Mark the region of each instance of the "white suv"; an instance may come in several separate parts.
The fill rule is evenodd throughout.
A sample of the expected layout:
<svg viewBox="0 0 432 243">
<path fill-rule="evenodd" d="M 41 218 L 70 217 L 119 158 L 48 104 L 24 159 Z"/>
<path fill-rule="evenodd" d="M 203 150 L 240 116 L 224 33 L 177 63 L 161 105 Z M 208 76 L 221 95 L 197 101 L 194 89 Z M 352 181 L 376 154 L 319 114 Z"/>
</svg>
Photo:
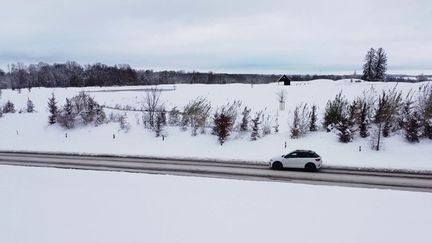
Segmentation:
<svg viewBox="0 0 432 243">
<path fill-rule="evenodd" d="M 285 168 L 297 168 L 304 169 L 308 171 L 315 171 L 322 167 L 322 159 L 318 154 L 313 151 L 309 150 L 297 150 L 285 155 L 275 157 L 270 160 L 269 165 L 271 169 L 279 170 Z"/>
</svg>

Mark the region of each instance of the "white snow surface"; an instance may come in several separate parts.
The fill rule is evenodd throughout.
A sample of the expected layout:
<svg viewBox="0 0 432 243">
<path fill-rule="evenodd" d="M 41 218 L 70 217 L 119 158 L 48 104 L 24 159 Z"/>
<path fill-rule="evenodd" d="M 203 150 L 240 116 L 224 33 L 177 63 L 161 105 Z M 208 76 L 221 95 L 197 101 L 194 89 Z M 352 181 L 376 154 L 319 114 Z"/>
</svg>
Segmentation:
<svg viewBox="0 0 432 243">
<path fill-rule="evenodd" d="M 225 242 L 286 242 L 361 243 L 404 242 L 429 243 L 432 220 L 432 194 L 428 193 L 306 185 L 286 183 L 245 181 L 112 172 L 87 171 L 5 166 L 0 166 L 0 242 L 15 243 L 37 243 L 136 242 L 216 243 Z"/>
<path fill-rule="evenodd" d="M 66 97 L 71 97 L 83 90 L 88 91 L 115 90 L 124 89 L 130 91 L 116 92 L 93 92 L 89 93 L 98 103 L 110 106 L 120 105 L 141 108 L 145 95 L 145 91 L 131 91 L 131 89 L 149 88 L 146 86 L 118 87 L 58 88 L 33 88 L 30 93 L 26 88 L 20 91 L 2 90 L 0 105 L 9 100 L 13 101 L 17 110 L 25 107 L 28 98 L 32 99 L 35 104 L 36 113 L 6 114 L 0 119 L 0 150 L 65 152 L 99 154 L 139 155 L 150 156 L 254 161 L 258 163 L 264 163 L 276 155 L 287 153 L 295 149 L 309 149 L 314 150 L 323 157 L 324 164 L 361 167 L 390 168 L 420 170 L 432 170 L 432 162 L 429 155 L 432 147 L 432 141 L 424 139 L 418 144 L 409 144 L 401 133 L 383 139 L 382 150 L 378 152 L 371 150 L 371 139 L 356 136 L 353 142 L 345 144 L 339 142 L 335 132 L 328 133 L 323 130 L 309 134 L 299 139 L 290 139 L 289 132 L 294 108 L 303 102 L 318 106 L 319 119 L 322 119 L 326 103 L 341 91 L 349 99 L 354 99 L 372 87 L 377 91 L 393 88 L 397 83 L 363 82 L 315 80 L 308 82 L 293 82 L 293 86 L 284 86 L 275 84 L 236 84 L 216 85 L 194 84 L 178 84 L 175 91 L 162 92 L 161 99 L 168 111 L 176 105 L 180 110 L 191 100 L 197 97 L 205 97 L 211 102 L 213 110 L 229 102 L 240 100 L 244 106 L 252 108 L 251 115 L 260 110 L 273 117 L 279 115 L 280 132 L 271 134 L 255 141 L 250 141 L 250 134 L 240 136 L 236 133 L 232 134 L 223 146 L 219 145 L 216 136 L 211 135 L 210 130 L 193 138 L 188 131 L 183 131 L 178 127 L 166 127 L 164 131 L 165 139 L 156 138 L 154 132 L 144 129 L 141 123 L 137 124 L 136 120 L 142 117 L 142 112 L 127 112 L 128 118 L 131 128 L 128 133 L 119 130 L 119 123 L 111 123 L 96 127 L 92 125 L 78 127 L 72 130 L 66 130 L 57 125 L 48 126 L 47 100 L 53 92 L 62 106 Z M 406 94 L 411 90 L 416 91 L 424 83 L 400 83 L 396 86 Z M 285 111 L 280 111 L 276 93 L 282 89 L 286 90 L 287 98 Z M 106 108 L 105 113 L 125 113 Z M 173 85 L 163 85 L 158 88 L 173 88 Z M 286 141 L 288 148 L 283 148 Z M 117 139 L 112 139 L 114 133 Z"/>
</svg>

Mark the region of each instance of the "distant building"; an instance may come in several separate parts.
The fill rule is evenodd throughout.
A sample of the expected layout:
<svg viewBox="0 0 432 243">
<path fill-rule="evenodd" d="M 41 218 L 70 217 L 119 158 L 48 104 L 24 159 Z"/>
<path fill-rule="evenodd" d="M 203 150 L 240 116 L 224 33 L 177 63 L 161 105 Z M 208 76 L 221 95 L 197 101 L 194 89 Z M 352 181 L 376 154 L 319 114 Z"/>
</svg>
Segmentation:
<svg viewBox="0 0 432 243">
<path fill-rule="evenodd" d="M 279 82 L 283 82 L 284 85 L 289 85 L 291 84 L 291 80 L 285 75 L 284 75 L 280 77 L 278 81 L 278 83 L 279 85 Z"/>
</svg>

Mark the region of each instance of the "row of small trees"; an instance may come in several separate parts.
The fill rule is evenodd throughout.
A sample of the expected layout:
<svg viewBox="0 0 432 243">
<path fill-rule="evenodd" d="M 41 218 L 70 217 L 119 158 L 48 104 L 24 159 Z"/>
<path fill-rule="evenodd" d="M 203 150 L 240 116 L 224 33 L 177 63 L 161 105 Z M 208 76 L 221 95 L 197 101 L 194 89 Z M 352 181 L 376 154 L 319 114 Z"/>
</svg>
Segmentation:
<svg viewBox="0 0 432 243">
<path fill-rule="evenodd" d="M 15 113 L 16 111 L 14 103 L 9 100 L 2 106 L 0 104 L 0 117 L 2 117 L 4 113 Z M 33 101 L 28 98 L 26 105 L 27 106 L 23 109 L 21 109 L 20 108 L 19 113 L 25 113 L 23 112 L 31 113 L 35 112 L 35 107 Z"/>
<path fill-rule="evenodd" d="M 395 87 L 378 93 L 373 89 L 363 93 L 363 95 L 350 101 L 340 92 L 334 99 L 327 102 L 322 120 L 319 124 L 318 109 L 315 105 L 302 104 L 294 108 L 290 127 L 290 137 L 294 139 L 304 136 L 308 132 L 318 131 L 321 127 L 329 132 L 334 130 L 337 134 L 340 142 L 348 143 L 357 135 L 363 138 L 370 137 L 373 142 L 373 148 L 379 151 L 382 137 L 388 137 L 396 133 L 402 133 L 409 142 L 417 142 L 423 137 L 432 139 L 432 86 L 421 86 L 417 92 L 411 91 L 404 96 Z M 192 137 L 209 129 L 213 135 L 217 136 L 219 142 L 222 146 L 230 135 L 237 133 L 241 135 L 249 134 L 251 140 L 255 140 L 272 132 L 278 133 L 279 129 L 278 117 L 268 115 L 265 110 L 251 115 L 251 109 L 242 106 L 241 102 L 237 101 L 223 105 L 211 113 L 211 104 L 206 98 L 198 97 L 192 100 L 181 110 L 176 106 L 167 112 L 160 99 L 160 91 L 155 89 L 147 93 L 142 107 L 143 113 L 141 120 L 145 128 L 153 130 L 158 138 L 166 125 L 179 126 L 183 131 L 190 130 Z M 106 121 L 106 117 L 101 106 L 85 93 L 81 93 L 70 99 L 66 99 L 66 104 L 58 110 L 54 94 L 49 100 L 48 105 L 50 112 L 49 123 L 53 125 L 56 121 L 66 128 L 73 128 L 77 123 L 98 125 Z M 123 114 L 117 116 L 111 115 L 110 120 L 119 122 L 122 130 L 128 131 L 130 126 L 127 122 L 127 115 Z"/>
<path fill-rule="evenodd" d="M 382 137 L 388 137 L 395 133 L 402 133 L 409 142 L 419 142 L 421 137 L 432 139 L 432 86 L 426 85 L 420 87 L 417 92 L 411 91 L 403 97 L 403 93 L 395 88 L 384 90 L 379 94 L 372 89 L 368 92 L 364 93 L 362 97 L 358 97 L 350 102 L 340 93 L 332 100 L 327 103 L 324 116 L 323 123 L 324 127 L 329 131 L 337 129 L 340 142 L 350 142 L 358 131 L 359 136 L 364 138 L 372 136 L 372 147 L 379 151 Z"/>
<path fill-rule="evenodd" d="M 101 106 L 91 97 L 82 91 L 81 93 L 71 98 L 66 98 L 66 101 L 63 107 L 58 108 L 56 99 L 53 93 L 49 99 L 48 104 L 49 116 L 48 121 L 50 125 L 57 123 L 64 127 L 68 129 L 74 128 L 76 125 L 81 124 L 85 125 L 90 124 L 99 125 L 105 123 L 107 120 L 106 115 Z"/>
<path fill-rule="evenodd" d="M 211 104 L 205 97 L 198 97 L 188 102 L 186 106 L 181 111 L 178 107 L 174 107 L 170 110 L 166 111 L 164 106 L 160 100 L 160 91 L 153 89 L 146 93 L 142 109 L 143 113 L 142 120 L 145 127 L 154 131 L 158 137 L 166 125 L 175 126 L 179 126 L 183 131 L 190 130 L 192 136 L 196 136 L 200 133 L 205 133 L 208 127 L 211 131 L 211 134 L 216 135 L 221 145 L 225 142 L 228 136 L 235 132 L 243 135 L 250 131 L 251 140 L 255 140 L 260 137 L 270 134 L 272 129 L 277 133 L 279 129 L 277 117 L 274 121 L 270 115 L 266 115 L 264 111 L 257 112 L 254 117 L 250 117 L 251 110 L 246 107 L 242 109 L 242 105 L 240 101 L 235 101 L 217 108 L 213 115 L 211 112 Z M 238 119 L 240 114 L 242 116 L 240 120 Z"/>
</svg>

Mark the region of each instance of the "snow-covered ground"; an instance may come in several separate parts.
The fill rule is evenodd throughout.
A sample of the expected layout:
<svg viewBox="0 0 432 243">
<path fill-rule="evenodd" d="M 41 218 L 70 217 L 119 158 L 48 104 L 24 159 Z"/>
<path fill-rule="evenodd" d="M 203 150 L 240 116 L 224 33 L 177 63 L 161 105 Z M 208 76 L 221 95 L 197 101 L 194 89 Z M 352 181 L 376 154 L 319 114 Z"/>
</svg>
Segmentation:
<svg viewBox="0 0 432 243">
<path fill-rule="evenodd" d="M 183 157 L 242 160 L 265 162 L 271 157 L 297 149 L 313 149 L 322 156 L 326 165 L 337 165 L 367 167 L 396 168 L 432 170 L 432 162 L 429 156 L 432 146 L 432 140 L 422 140 L 417 144 L 411 144 L 405 141 L 402 134 L 383 139 L 382 150 L 378 152 L 370 149 L 371 140 L 356 136 L 353 142 L 344 144 L 338 142 L 336 134 L 323 131 L 308 134 L 300 139 L 289 139 L 289 126 L 294 108 L 303 102 L 319 107 L 319 119 L 322 119 L 325 106 L 327 101 L 334 98 L 341 90 L 348 99 L 356 98 L 372 87 L 378 92 L 394 87 L 395 83 L 350 82 L 350 80 L 333 81 L 327 80 L 317 80 L 309 82 L 294 82 L 292 86 L 283 86 L 275 84 L 232 84 L 224 85 L 184 84 L 175 86 L 176 90 L 163 92 L 160 97 L 168 110 L 175 106 L 181 109 L 191 100 L 197 97 L 206 97 L 214 108 L 239 99 L 243 105 L 252 108 L 252 113 L 262 110 L 274 117 L 279 114 L 280 133 L 272 134 L 255 141 L 250 141 L 249 134 L 242 136 L 233 134 L 223 146 L 219 145 L 216 137 L 208 133 L 192 137 L 189 131 L 184 132 L 177 127 L 166 127 L 164 132 L 166 136 L 164 141 L 154 136 L 154 132 L 144 129 L 141 122 L 137 124 L 137 120 L 141 119 L 141 112 L 127 112 L 129 122 L 132 127 L 128 133 L 120 131 L 117 122 L 96 127 L 92 126 L 79 127 L 72 130 L 66 130 L 58 126 L 48 126 L 47 101 L 53 91 L 62 106 L 66 97 L 72 97 L 82 90 L 91 91 L 128 89 L 129 91 L 120 92 L 89 92 L 100 104 L 111 106 L 118 104 L 124 106 L 129 105 L 140 109 L 145 95 L 145 91 L 130 91 L 132 89 L 139 89 L 144 87 L 101 87 L 79 88 L 33 88 L 30 92 L 24 88 L 20 93 L 10 90 L 2 90 L 0 103 L 4 104 L 8 100 L 14 102 L 17 109 L 24 108 L 28 97 L 35 103 L 37 113 L 27 114 L 5 114 L 0 120 L 0 150 L 17 150 L 138 155 L 169 157 Z M 287 92 L 286 111 L 280 111 L 276 93 L 282 89 Z M 397 89 L 403 90 L 405 94 L 410 90 L 418 90 L 418 87 L 427 83 L 398 83 Z M 118 111 L 106 109 L 107 114 Z M 160 86 L 170 89 L 173 85 Z M 117 139 L 112 139 L 114 133 Z M 283 146 L 287 143 L 287 149 Z"/>
<path fill-rule="evenodd" d="M 132 242 L 174 242 L 178 243 L 227 242 L 314 242 L 333 243 L 338 242 L 381 243 L 430 242 L 430 227 L 432 223 L 432 194 L 415 192 L 318 186 L 270 182 L 259 182 L 110 172 L 103 172 L 5 166 L 0 166 L 0 242 L 15 243 L 41 243 Z"/>
</svg>

